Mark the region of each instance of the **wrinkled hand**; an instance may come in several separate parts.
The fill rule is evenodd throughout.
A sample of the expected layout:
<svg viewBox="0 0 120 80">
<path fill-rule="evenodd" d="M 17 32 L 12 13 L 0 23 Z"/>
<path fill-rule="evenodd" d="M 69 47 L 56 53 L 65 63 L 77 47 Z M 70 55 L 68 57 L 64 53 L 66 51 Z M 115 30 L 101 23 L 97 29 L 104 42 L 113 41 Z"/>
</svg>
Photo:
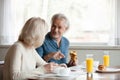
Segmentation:
<svg viewBox="0 0 120 80">
<path fill-rule="evenodd" d="M 58 68 L 58 64 L 53 62 L 49 63 L 45 65 L 44 66 L 45 69 L 47 73 L 53 72 L 53 71 L 57 66 Z"/>
<path fill-rule="evenodd" d="M 65 57 L 64 54 L 59 51 L 58 52 L 54 52 L 50 53 L 45 56 L 44 55 L 44 60 L 48 62 L 50 59 L 60 60 L 60 59 Z"/>
<path fill-rule="evenodd" d="M 60 59 L 65 57 L 64 54 L 63 54 L 59 51 L 55 53 L 53 53 L 53 57 L 52 58 L 56 60 L 60 60 Z"/>
</svg>

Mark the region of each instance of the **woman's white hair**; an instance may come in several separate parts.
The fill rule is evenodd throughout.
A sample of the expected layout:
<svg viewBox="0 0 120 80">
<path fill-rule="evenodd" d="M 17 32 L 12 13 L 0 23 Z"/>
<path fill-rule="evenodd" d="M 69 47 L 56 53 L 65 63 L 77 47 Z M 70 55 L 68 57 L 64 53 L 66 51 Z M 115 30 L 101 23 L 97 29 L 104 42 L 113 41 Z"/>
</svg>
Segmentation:
<svg viewBox="0 0 120 80">
<path fill-rule="evenodd" d="M 25 24 L 22 30 L 18 40 L 22 42 L 28 46 L 32 46 L 37 47 L 41 46 L 44 40 L 45 35 L 47 32 L 47 27 L 48 27 L 45 21 L 46 20 L 44 20 L 39 17 L 33 17 L 29 19 Z"/>
</svg>

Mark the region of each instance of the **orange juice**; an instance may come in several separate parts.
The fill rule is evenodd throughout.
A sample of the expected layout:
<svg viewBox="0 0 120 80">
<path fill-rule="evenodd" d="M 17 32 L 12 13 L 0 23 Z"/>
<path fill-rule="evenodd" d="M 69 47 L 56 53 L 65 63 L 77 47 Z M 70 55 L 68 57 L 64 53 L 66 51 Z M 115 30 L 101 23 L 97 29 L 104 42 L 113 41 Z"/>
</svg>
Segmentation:
<svg viewBox="0 0 120 80">
<path fill-rule="evenodd" d="M 93 71 L 93 58 L 87 58 L 86 61 L 86 67 L 87 73 L 92 73 Z"/>
<path fill-rule="evenodd" d="M 108 67 L 109 65 L 109 55 L 104 55 L 103 58 L 103 62 L 104 66 Z"/>
</svg>

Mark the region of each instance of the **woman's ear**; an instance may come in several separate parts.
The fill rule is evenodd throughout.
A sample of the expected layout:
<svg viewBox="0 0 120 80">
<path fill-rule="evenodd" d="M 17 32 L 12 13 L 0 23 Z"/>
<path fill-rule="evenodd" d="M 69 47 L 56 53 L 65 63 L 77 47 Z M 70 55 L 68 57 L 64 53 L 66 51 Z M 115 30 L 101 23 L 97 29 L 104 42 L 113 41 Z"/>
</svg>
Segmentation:
<svg viewBox="0 0 120 80">
<path fill-rule="evenodd" d="M 66 32 L 69 28 L 70 27 L 66 27 Z"/>
</svg>

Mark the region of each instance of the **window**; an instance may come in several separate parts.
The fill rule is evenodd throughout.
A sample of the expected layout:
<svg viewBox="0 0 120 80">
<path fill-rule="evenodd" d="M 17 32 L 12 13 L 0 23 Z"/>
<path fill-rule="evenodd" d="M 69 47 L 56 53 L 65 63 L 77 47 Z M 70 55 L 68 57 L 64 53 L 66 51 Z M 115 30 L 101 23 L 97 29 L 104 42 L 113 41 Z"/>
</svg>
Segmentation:
<svg viewBox="0 0 120 80">
<path fill-rule="evenodd" d="M 110 40 L 112 40 L 113 43 L 114 41 L 114 40 L 110 38 L 114 38 L 113 37 L 112 35 L 114 34 L 115 26 L 115 0 L 69 0 L 61 0 L 63 1 L 57 0 L 49 0 L 48 9 L 48 17 L 53 14 L 57 12 L 64 12 L 62 13 L 66 14 L 70 21 L 71 25 L 70 30 L 64 35 L 69 38 L 69 39 L 72 43 L 93 44 L 109 44 L 110 42 Z"/>
<path fill-rule="evenodd" d="M 65 14 L 68 18 L 70 22 L 70 29 L 66 32 L 64 36 L 65 36 L 69 39 L 71 43 L 78 44 L 100 44 L 104 45 L 113 44 L 115 43 L 115 36 L 114 38 L 115 32 L 115 27 L 116 29 L 115 22 L 115 0 L 34 0 L 15 0 L 17 1 L 13 1 L 13 9 L 15 13 L 15 18 L 14 22 L 16 27 L 17 27 L 15 31 L 16 31 L 16 34 L 19 34 L 21 28 L 26 20 L 31 17 L 35 16 L 39 16 L 45 19 L 49 24 L 50 26 L 50 20 L 53 14 L 54 15 L 56 13 L 61 13 Z M 15 36 L 18 37 L 18 35 Z"/>
</svg>

